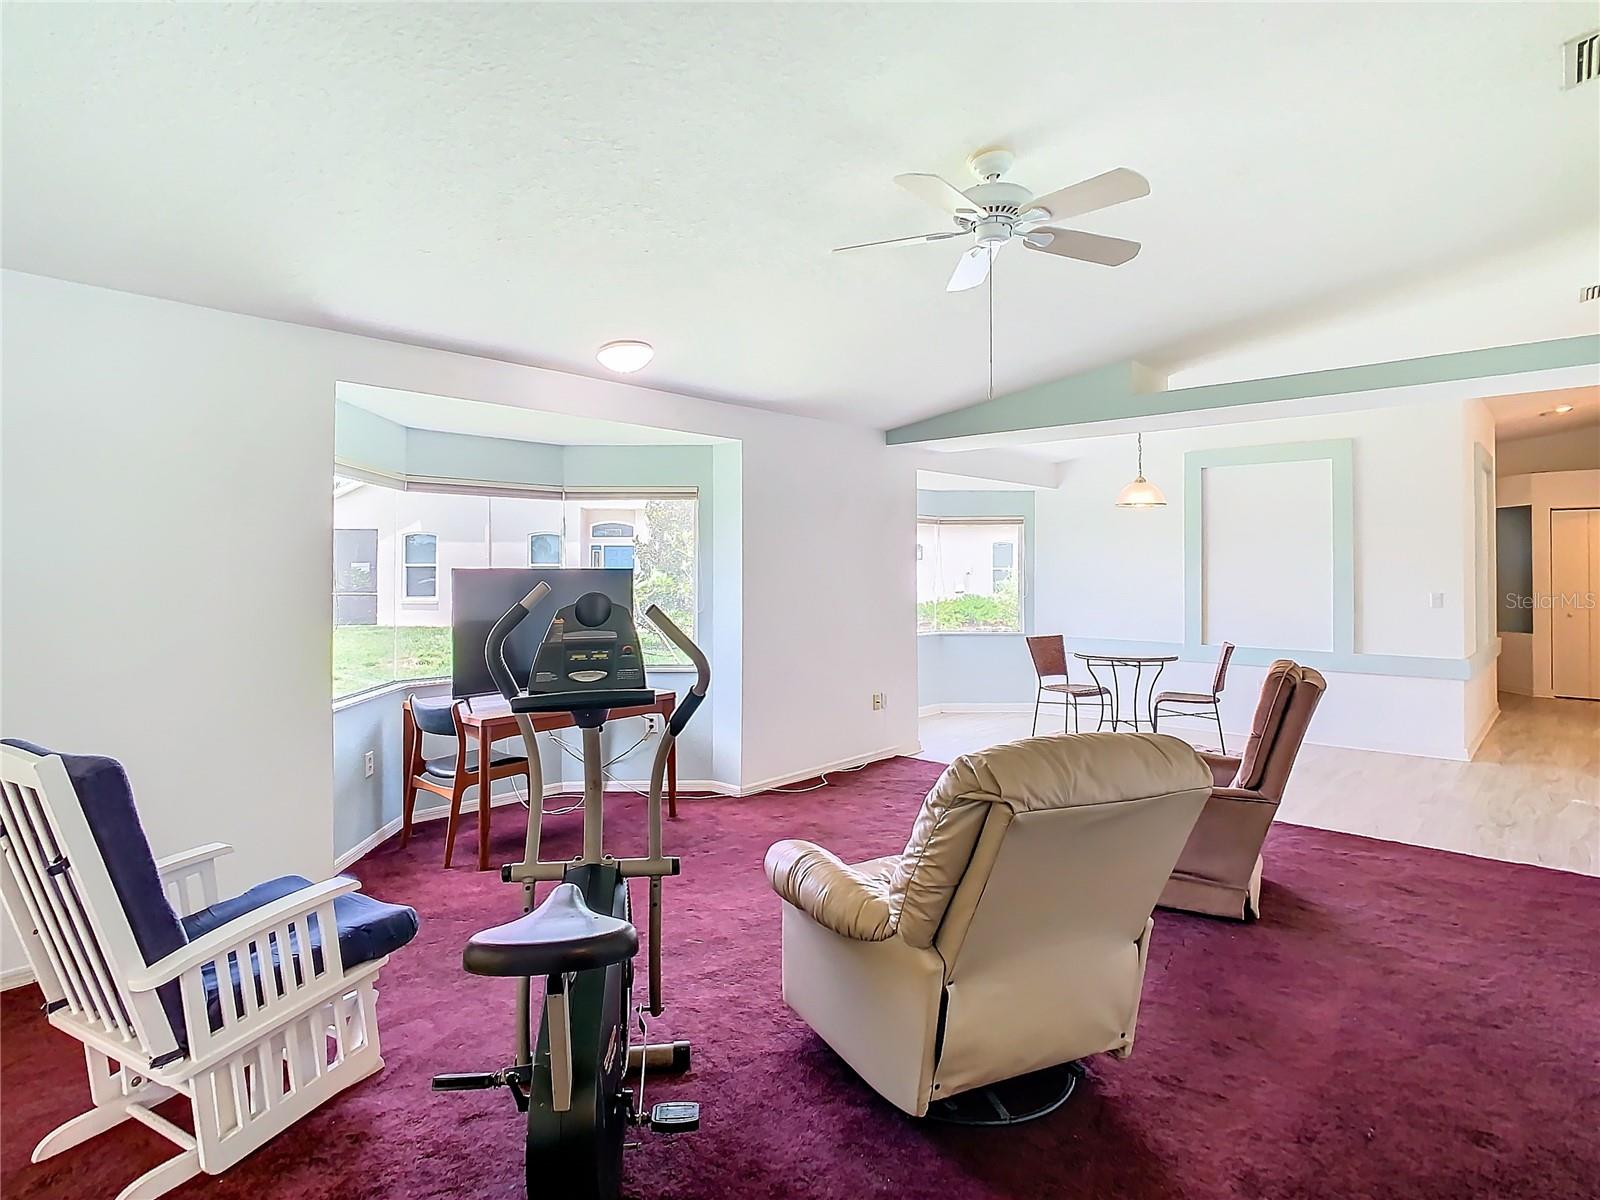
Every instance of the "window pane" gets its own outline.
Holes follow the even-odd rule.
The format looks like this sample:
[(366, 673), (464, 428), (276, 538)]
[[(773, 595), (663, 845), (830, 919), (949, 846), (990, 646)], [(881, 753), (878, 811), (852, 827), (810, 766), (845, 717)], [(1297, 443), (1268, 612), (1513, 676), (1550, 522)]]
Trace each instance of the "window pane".
[[(410, 565), (428, 565), (437, 563), (437, 537), (432, 534), (408, 534), (405, 538), (405, 564)], [(464, 499), (461, 497), (448, 497), (452, 499)], [(435, 499), (447, 499), (441, 496)]]
[(378, 529), (334, 529), (333, 589), (335, 594), (346, 593), (377, 594)]
[(395, 632), (393, 615), (397, 585), (395, 562), (396, 490), (347, 479), (335, 479), (334, 500), (332, 675), (332, 695), (338, 699), (395, 681)]
[[(449, 582), (451, 568), (489, 566), (488, 498), (401, 490), (343, 479), (335, 485), (335, 576), (332, 690), (336, 699), (400, 681), (439, 679), (450, 675), (451, 616)], [(526, 553), (525, 537), (518, 548)]]
[(513, 568), (562, 566), (563, 503), (558, 499), (527, 497), (497, 496), (486, 499), (492, 545), (487, 566)]
[(643, 502), (629, 529), (634, 538), (633, 547), (606, 547), (607, 559), (614, 550), (627, 551), (628, 565), (634, 568), (634, 597), (639, 631), (647, 666), (684, 665), (688, 660), (641, 615), (654, 603), (691, 638), (696, 638), (697, 554), (697, 500), (687, 499), (651, 499)]
[(916, 570), (917, 574), (918, 633), (937, 632), (938, 525), (923, 523), (918, 525), (917, 536)]
[(529, 566), (559, 567), (561, 558), (561, 539), (558, 533), (537, 533), (529, 537)]
[(945, 520), (918, 523), (918, 632), (1021, 632), (1020, 590), (1016, 566), (1022, 533), (1021, 523)]
[[(333, 584), (333, 694), (337, 699), (395, 682), (449, 677), (451, 666), (451, 572), (457, 568), (589, 566), (604, 566), (633, 569), (636, 609), (658, 604), (691, 636), (695, 635), (697, 501), (691, 497), (656, 501), (617, 495), (589, 496), (582, 500), (404, 491), (348, 479), (336, 479)], [(684, 661), (641, 617), (639, 622), (647, 665), (657, 666)]]

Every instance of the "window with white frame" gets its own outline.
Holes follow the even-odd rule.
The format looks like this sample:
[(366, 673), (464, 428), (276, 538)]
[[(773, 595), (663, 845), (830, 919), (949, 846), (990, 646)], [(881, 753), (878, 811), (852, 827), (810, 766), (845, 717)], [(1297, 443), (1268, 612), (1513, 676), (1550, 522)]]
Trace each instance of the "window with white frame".
[[(489, 489), (470, 484), (393, 485), (384, 480), (336, 476), (333, 581), (333, 694), (336, 700), (394, 683), (447, 678), (451, 670), (451, 572), (457, 568), (622, 566), (633, 569), (635, 610), (657, 604), (693, 637), (696, 629), (698, 554), (698, 497), (695, 489)], [(647, 666), (657, 669), (688, 665), (645, 621), (638, 622)]]
[(403, 561), (404, 595), (407, 600), (436, 600), (438, 596), (438, 554), (437, 535), (429, 533), (408, 533), (403, 538), (404, 556)]
[(1024, 523), (1012, 518), (923, 518), (918, 521), (916, 564), (919, 633), (1022, 633), (1023, 615), (1020, 570)]

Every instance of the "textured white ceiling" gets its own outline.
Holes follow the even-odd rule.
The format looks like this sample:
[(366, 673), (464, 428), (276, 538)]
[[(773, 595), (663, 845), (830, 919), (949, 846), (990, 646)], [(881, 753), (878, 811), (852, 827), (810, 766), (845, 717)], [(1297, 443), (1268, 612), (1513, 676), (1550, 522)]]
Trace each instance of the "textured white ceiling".
[(557, 412), (340, 382), (336, 386), (336, 398), (412, 429), (560, 445), (672, 445), (713, 444), (727, 439)]
[(1013, 179), (1042, 192), (1122, 164), (1150, 177), (1152, 196), (1074, 224), (1146, 243), (1142, 257), (1115, 271), (1010, 250), (997, 264), (995, 388), (1001, 392), (1129, 356), (1154, 361), (1332, 296), (1397, 284), (1594, 219), (1600, 170), (1600, 108), (1593, 93), (1559, 91), (1559, 43), (1594, 24), (1594, 5), (210, 5), (4, 5), (4, 262), (9, 268), (594, 374), (593, 348), (612, 337), (645, 337), (659, 348), (641, 383), (885, 426), (978, 400), (985, 390), (984, 294), (942, 291), (956, 252), (949, 243), (829, 256), (832, 245), (935, 230), (940, 219), (892, 185), (897, 171), (937, 171), (961, 180), (965, 154), (992, 142), (1018, 151)]

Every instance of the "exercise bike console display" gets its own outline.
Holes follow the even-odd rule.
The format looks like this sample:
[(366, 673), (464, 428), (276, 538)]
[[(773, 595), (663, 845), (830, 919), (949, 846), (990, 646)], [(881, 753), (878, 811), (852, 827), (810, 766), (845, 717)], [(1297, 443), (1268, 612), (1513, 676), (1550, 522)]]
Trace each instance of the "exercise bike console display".
[(526, 691), (509, 699), (513, 712), (573, 712), (647, 705), (654, 701), (654, 692), (646, 687), (641, 643), (630, 613), (600, 592), (590, 592), (556, 613), (537, 652)]

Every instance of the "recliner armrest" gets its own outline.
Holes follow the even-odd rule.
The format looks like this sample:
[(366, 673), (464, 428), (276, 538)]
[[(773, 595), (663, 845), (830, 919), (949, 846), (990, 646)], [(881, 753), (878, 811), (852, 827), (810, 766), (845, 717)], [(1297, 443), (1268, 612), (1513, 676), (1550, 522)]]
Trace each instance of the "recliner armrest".
[(1209, 753), (1202, 750), (1196, 752), (1211, 771), (1214, 785), (1219, 788), (1226, 788), (1232, 785), (1237, 776), (1241, 761), (1240, 757)]
[(898, 914), (888, 892), (886, 873), (868, 874), (848, 865), (826, 849), (804, 840), (786, 840), (769, 847), (764, 865), (771, 886), (778, 895), (820, 925), (844, 937), (860, 941), (884, 941), (893, 936)]
[(1211, 797), (1217, 799), (1229, 799), (1249, 802), (1276, 807), (1279, 801), (1255, 791), (1245, 789), (1229, 787), (1214, 787), (1211, 793)]

